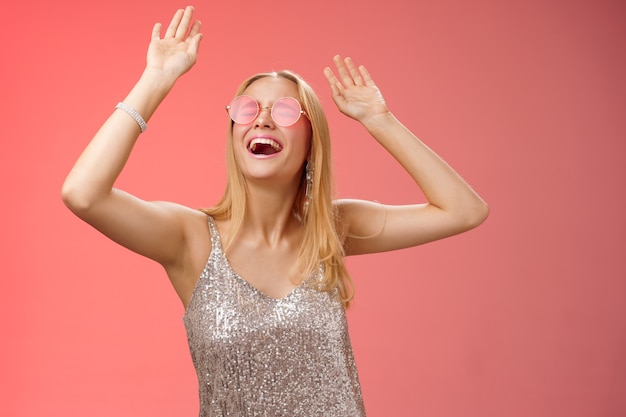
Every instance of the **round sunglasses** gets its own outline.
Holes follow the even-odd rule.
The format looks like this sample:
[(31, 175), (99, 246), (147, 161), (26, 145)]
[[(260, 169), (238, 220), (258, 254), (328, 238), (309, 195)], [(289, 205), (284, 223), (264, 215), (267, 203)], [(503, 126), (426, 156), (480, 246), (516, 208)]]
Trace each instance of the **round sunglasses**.
[(283, 97), (275, 101), (271, 107), (261, 107), (258, 101), (251, 96), (241, 95), (234, 98), (226, 108), (231, 119), (238, 124), (248, 124), (255, 120), (262, 109), (270, 109), (270, 115), (272, 119), (278, 126), (285, 127), (293, 125), (300, 119), (301, 115), (307, 115), (302, 109), (298, 100), (292, 97)]

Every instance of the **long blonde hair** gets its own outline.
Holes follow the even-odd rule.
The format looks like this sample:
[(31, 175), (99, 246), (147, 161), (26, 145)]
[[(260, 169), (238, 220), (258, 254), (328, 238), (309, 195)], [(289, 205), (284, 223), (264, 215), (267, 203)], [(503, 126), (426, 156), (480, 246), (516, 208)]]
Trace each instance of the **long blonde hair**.
[[(313, 172), (311, 198), (307, 204), (306, 189), (306, 173), (304, 169), (292, 212), (303, 222), (304, 231), (297, 262), (292, 269), (292, 275), (299, 277), (296, 283), (317, 271), (321, 263), (324, 273), (320, 290), (331, 291), (337, 288), (343, 305), (348, 307), (354, 293), (353, 283), (344, 263), (344, 251), (338, 229), (339, 225), (337, 211), (332, 202), (331, 146), (329, 129), (325, 114), (318, 98), (313, 89), (298, 75), (290, 71), (284, 70), (276, 73), (259, 73), (245, 80), (238, 89), (236, 95), (241, 95), (253, 82), (266, 77), (281, 77), (296, 84), (301, 100), (301, 104), (311, 124), (311, 139), (310, 162), (314, 168)], [(227, 185), (221, 199), (214, 207), (201, 210), (217, 219), (230, 219), (230, 228), (225, 239), (225, 247), (229, 247), (244, 221), (247, 199), (247, 183), (235, 160), (231, 122), (227, 145)]]

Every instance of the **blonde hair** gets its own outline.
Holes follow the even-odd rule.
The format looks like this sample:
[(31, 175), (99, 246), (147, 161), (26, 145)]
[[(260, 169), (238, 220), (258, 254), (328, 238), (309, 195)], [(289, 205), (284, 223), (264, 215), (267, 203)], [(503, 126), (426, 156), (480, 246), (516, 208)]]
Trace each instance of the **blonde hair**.
[[(332, 202), (332, 186), (330, 134), (326, 117), (321, 104), (313, 89), (298, 75), (290, 71), (285, 70), (274, 73), (259, 73), (249, 78), (240, 85), (236, 95), (241, 95), (253, 82), (266, 77), (281, 77), (295, 83), (298, 89), (303, 109), (311, 123), (311, 138), (310, 161), (314, 166), (311, 198), (307, 205), (306, 188), (306, 171), (304, 169), (292, 212), (303, 222), (304, 231), (297, 262), (292, 269), (292, 276), (306, 277), (318, 271), (321, 265), (323, 273), (320, 290), (327, 291), (338, 290), (341, 301), (345, 307), (349, 306), (354, 293), (353, 283), (344, 263), (344, 250), (338, 230), (339, 222), (337, 211)], [(217, 219), (230, 219), (230, 229), (225, 239), (226, 248), (232, 243), (244, 220), (247, 200), (247, 183), (235, 160), (231, 122), (227, 145), (227, 185), (221, 199), (214, 207), (201, 210)]]

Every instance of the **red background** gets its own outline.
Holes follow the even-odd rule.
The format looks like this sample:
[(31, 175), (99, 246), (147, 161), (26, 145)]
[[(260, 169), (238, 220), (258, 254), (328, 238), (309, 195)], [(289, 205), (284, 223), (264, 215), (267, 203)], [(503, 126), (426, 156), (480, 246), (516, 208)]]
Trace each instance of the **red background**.
[[(314, 84), (325, 105), (333, 133), (338, 196), (373, 199), (390, 204), (423, 201), (405, 172), (354, 122), (337, 114), (321, 71), (337, 52), (367, 65), (397, 116), (459, 171), (490, 204), (491, 216), (483, 226), (467, 234), (414, 249), (351, 259), (349, 265), (358, 285), (356, 302), (348, 317), (369, 416), (594, 417), (626, 415), (626, 218), (626, 7), (624, 1), (490, 0), (318, 1), (240, 1), (196, 2), (195, 7), (205, 33), (198, 65), (180, 81), (151, 121), (118, 185), (145, 199), (171, 200), (195, 207), (212, 205), (223, 191), (226, 114), (223, 109), (244, 77), (259, 71), (290, 68)], [(22, 1), (3, 5), (2, 77), (0, 186), (2, 191), (3, 278), (0, 289), (0, 317), (2, 330), (0, 416), (197, 416), (196, 379), (187, 348), (180, 304), (160, 267), (117, 246), (71, 215), (59, 198), (61, 184), (77, 155), (141, 73), (153, 22), (168, 21), (175, 8), (186, 6), (170, 1)]]

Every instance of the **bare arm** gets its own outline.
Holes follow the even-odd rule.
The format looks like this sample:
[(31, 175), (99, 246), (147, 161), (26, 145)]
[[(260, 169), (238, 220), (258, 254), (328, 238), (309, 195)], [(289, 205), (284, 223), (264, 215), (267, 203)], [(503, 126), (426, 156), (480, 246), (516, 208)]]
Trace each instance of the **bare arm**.
[(347, 228), (346, 251), (347, 255), (386, 251), (413, 246), (439, 239), (466, 231), (482, 223), (488, 215), (488, 206), (450, 166), (396, 119), (388, 109), (382, 95), (364, 66), (356, 67), (350, 58), (343, 60), (338, 55), (335, 59), (338, 76), (328, 67), (324, 71), (330, 85), (334, 100), (340, 111), (361, 123), (368, 131), (409, 173), (427, 198), (428, 203), (402, 206), (387, 206), (371, 202), (355, 200), (341, 200), (337, 202), (341, 216)]
[[(62, 190), (63, 201), (76, 215), (115, 241), (132, 250), (164, 264), (172, 263), (182, 249), (185, 236), (185, 220), (192, 210), (169, 203), (147, 202), (114, 188), (114, 184), (126, 163), (140, 132), (139, 124), (124, 111), (117, 109), (105, 122), (80, 156), (64, 182)], [(139, 80), (124, 101), (148, 121), (159, 105), (169, 92), (178, 78), (190, 69), (195, 63), (201, 37), (199, 20), (192, 24), (193, 9), (189, 7), (184, 10), (178, 10), (166, 30), (164, 36), (160, 38), (161, 24), (154, 25), (147, 55), (147, 65)]]

